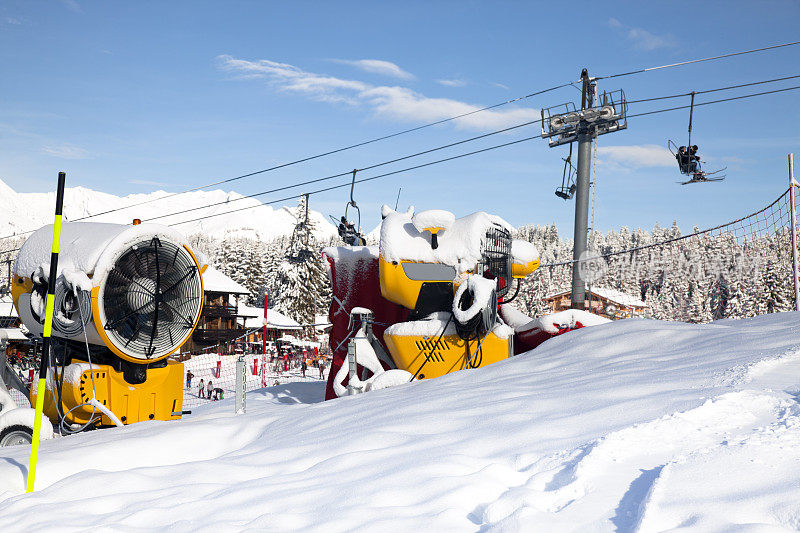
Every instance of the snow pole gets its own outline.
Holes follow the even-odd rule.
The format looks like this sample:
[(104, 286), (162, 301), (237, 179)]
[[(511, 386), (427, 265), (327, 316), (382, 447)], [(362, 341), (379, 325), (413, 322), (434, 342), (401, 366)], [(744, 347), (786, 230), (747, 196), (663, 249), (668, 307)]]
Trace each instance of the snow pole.
[(791, 239), (792, 251), (793, 273), (793, 283), (794, 293), (795, 311), (800, 311), (800, 283), (798, 279), (798, 260), (797, 237), (796, 205), (795, 202), (795, 187), (799, 185), (795, 180), (794, 176), (793, 153), (788, 154), (789, 178), (790, 202), (791, 224)]
[(268, 299), (268, 295), (265, 291), (264, 302), (264, 322), (262, 340), (262, 354), (266, 356), (266, 348), (267, 326), (267, 315)]
[(40, 365), (35, 410), (35, 417), (28, 471), (26, 492), (33, 492), (34, 487), (43, 412), (44, 397), (46, 390), (45, 384), (47, 375), (50, 355), (51, 333), (54, 310), (54, 299), (60, 241), (63, 201), (65, 185), (65, 172), (59, 172), (56, 199), (51, 256), (50, 264), (43, 336), (43, 346)]

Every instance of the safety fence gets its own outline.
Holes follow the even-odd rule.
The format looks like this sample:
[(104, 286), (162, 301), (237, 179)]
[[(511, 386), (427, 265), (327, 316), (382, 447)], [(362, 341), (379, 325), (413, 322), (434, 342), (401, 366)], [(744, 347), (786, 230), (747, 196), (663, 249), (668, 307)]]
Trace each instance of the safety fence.
[(603, 235), (595, 231), (590, 237), (588, 253), (578, 261), (556, 259), (571, 256), (571, 242), (561, 241), (545, 228), (523, 228), (520, 236), (534, 242), (541, 252), (543, 264), (534, 275), (523, 283), (518, 298), (520, 307), (534, 316), (556, 310), (570, 295), (573, 268), (577, 267), (587, 286), (587, 298), (593, 309), (610, 316), (618, 315), (624, 310), (624, 316), (637, 315), (665, 320), (704, 322), (725, 318), (740, 318), (775, 312), (794, 310), (796, 289), (793, 263), (796, 258), (796, 248), (793, 244), (793, 214), (796, 210), (794, 191), (790, 188), (772, 203), (752, 214), (712, 228), (681, 236), (677, 227), (649, 232), (624, 230)]
[(246, 363), (245, 378), (245, 390), (249, 391), (261, 388), (295, 382), (318, 382), (326, 380), (328, 371), (326, 365), (321, 369), (309, 361), (304, 375), (302, 368), (302, 359), (295, 358), (288, 360), (274, 358), (269, 354), (223, 355), (215, 353), (204, 353), (183, 361), (185, 373), (191, 372), (192, 376), (191, 383), (186, 379), (183, 407), (187, 409), (221, 399), (232, 398), (236, 389), (236, 363), (240, 356)]

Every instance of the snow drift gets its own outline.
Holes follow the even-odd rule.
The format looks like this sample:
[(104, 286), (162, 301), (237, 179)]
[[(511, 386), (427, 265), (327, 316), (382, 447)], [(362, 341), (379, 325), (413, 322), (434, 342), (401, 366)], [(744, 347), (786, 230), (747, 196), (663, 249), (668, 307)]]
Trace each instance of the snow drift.
[(301, 384), (265, 389), (247, 396), (248, 414), (236, 417), (230, 400), (218, 402), (179, 422), (149, 422), (44, 442), (41, 447), (35, 494), (23, 494), (27, 447), (0, 450), (0, 523), (6, 532), (35, 528), (140, 530), (169, 528), (175, 531), (268, 529), (272, 531), (658, 531), (679, 528), (701, 531), (780, 531), (800, 528), (800, 370), (799, 313), (785, 313), (703, 325), (626, 320), (573, 331), (552, 339), (526, 354), (483, 368), (321, 403), (323, 385)]

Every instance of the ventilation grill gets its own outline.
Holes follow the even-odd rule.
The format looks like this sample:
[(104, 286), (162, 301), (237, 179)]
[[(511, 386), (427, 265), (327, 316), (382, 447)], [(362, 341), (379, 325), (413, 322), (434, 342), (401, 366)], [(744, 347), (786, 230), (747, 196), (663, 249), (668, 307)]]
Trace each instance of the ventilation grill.
[(426, 357), (426, 360), (441, 363), (445, 362), (442, 351), (446, 352), (450, 350), (449, 344), (443, 339), (438, 341), (432, 340), (419, 340), (415, 341), (417, 349), (424, 353)]
[(168, 354), (177, 348), (193, 328), (202, 304), (202, 289), (200, 277), (195, 261), (185, 249), (170, 242), (162, 242), (157, 236), (151, 240), (138, 243), (120, 257), (107, 277), (101, 300), (106, 321), (103, 326), (109, 338), (121, 351), (137, 359), (150, 359)]

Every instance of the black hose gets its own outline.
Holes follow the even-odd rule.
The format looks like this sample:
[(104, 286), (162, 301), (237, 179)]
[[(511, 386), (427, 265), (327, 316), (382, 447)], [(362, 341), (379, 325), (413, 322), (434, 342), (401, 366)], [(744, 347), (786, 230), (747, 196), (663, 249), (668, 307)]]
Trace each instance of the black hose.
[(454, 316), (452, 312), (442, 331), (436, 341), (434, 342), (430, 351), (426, 356), (425, 360), (420, 367), (412, 377), (409, 381), (410, 382), (417, 378), (427, 362), (432, 358), (433, 353), (439, 345), (439, 344), (447, 329)]

